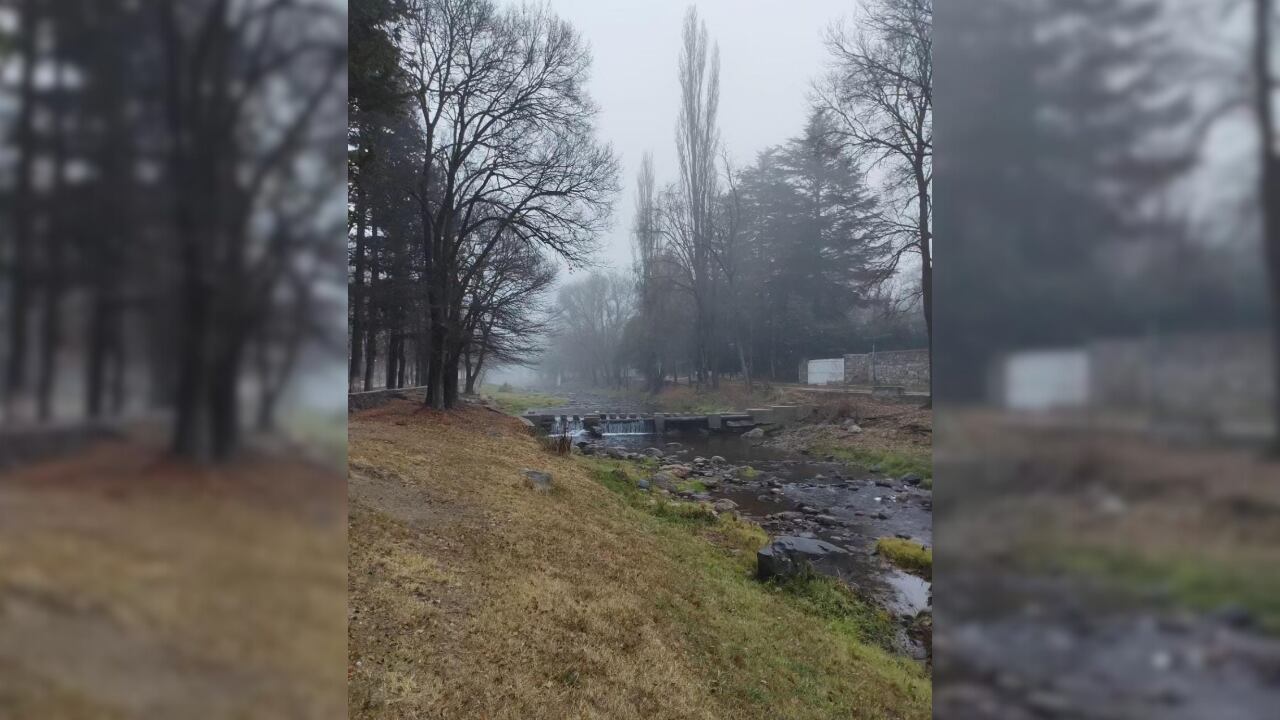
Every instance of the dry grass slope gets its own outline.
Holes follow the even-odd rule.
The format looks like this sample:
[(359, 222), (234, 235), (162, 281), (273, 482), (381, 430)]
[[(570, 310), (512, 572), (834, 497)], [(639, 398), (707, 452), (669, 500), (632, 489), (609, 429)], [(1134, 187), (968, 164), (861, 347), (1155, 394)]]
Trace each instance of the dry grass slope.
[(157, 461), (158, 451), (124, 442), (105, 442), (71, 458), (19, 469), (0, 482), (0, 717), (88, 720), (154, 717), (255, 718), (320, 718), (342, 713), (344, 589), (342, 477), (337, 472), (322, 473), (303, 463), (250, 458), (216, 470)]
[[(349, 712), (352, 718), (507, 718), (524, 720), (578, 718), (926, 718), (931, 710), (929, 679), (920, 667), (856, 640), (836, 622), (805, 611), (795, 599), (753, 581), (754, 555), (740, 545), (752, 534), (726, 531), (722, 525), (654, 514), (592, 477), (598, 471), (578, 459), (547, 454), (512, 420), (478, 408), (440, 414), (400, 401), (350, 418)], [(520, 482), (522, 467), (552, 472), (556, 487), (551, 493), (533, 493)]]

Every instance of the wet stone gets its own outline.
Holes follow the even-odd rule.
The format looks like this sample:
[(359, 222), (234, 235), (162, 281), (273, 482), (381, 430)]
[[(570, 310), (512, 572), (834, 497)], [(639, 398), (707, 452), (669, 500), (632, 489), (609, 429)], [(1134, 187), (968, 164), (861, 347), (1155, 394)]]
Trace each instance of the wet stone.
[(529, 469), (525, 469), (521, 471), (524, 477), (526, 485), (540, 492), (546, 492), (550, 490), (552, 486), (552, 476), (550, 473)]
[(767, 580), (774, 577), (787, 578), (813, 569), (813, 561), (834, 553), (847, 553), (844, 549), (827, 542), (804, 536), (782, 536), (777, 538), (757, 553), (758, 579)]

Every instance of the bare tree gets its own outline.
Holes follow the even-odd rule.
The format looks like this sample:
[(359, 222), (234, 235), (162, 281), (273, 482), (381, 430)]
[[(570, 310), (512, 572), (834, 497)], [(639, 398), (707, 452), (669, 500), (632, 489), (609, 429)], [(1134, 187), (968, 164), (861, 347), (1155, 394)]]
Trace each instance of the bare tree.
[(838, 121), (837, 131), (870, 166), (881, 168), (886, 174), (886, 196), (899, 198), (896, 217), (886, 218), (888, 227), (894, 227), (909, 240), (891, 258), (890, 271), (905, 251), (917, 253), (920, 259), (920, 288), (926, 326), (932, 347), (933, 270), (932, 261), (932, 0), (872, 0), (853, 25), (841, 24), (829, 29), (826, 42), (835, 62), (831, 73), (816, 87), (816, 102)]
[(680, 186), (684, 201), (672, 208), (688, 215), (675, 225), (671, 237), (678, 245), (689, 279), (689, 288), (695, 304), (695, 367), (699, 382), (711, 381), (710, 340), (713, 331), (714, 285), (712, 262), (713, 203), (717, 192), (716, 158), (719, 145), (717, 118), (719, 95), (719, 48), (709, 48), (706, 24), (698, 19), (696, 8), (691, 6), (685, 16), (679, 63), (681, 102), (676, 131), (676, 141), (680, 167)]
[(468, 342), (463, 320), (465, 300), (473, 292), (488, 258), (506, 234), (546, 248), (572, 265), (584, 261), (609, 214), (611, 194), (616, 190), (617, 164), (611, 149), (598, 143), (593, 136), (596, 109), (582, 88), (590, 60), (586, 47), (572, 27), (543, 8), (526, 7), (502, 12), (489, 0), (421, 0), (410, 11), (406, 64), (426, 146), (417, 197), (422, 219), (425, 303), (430, 324), (427, 403), (436, 408), (452, 407), (457, 395), (459, 365)]

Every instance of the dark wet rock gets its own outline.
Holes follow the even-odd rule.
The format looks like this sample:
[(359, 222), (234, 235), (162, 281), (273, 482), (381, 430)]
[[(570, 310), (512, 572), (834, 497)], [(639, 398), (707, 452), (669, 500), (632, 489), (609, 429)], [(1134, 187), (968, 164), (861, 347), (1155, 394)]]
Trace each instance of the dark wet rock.
[(889, 519), (890, 515), (884, 511), (880, 511), (875, 514), (876, 519), (885, 520)]
[(895, 533), (895, 537), (905, 540), (910, 540), (912, 536), (908, 533)]
[(1253, 613), (1247, 608), (1238, 604), (1230, 603), (1219, 607), (1211, 613), (1212, 619), (1230, 627), (1238, 629), (1248, 629), (1255, 625), (1256, 619)]
[(823, 541), (799, 536), (781, 536), (757, 552), (757, 575), (760, 580), (767, 580), (774, 577), (787, 578), (813, 569), (813, 561), (834, 553), (846, 553), (844, 549)]
[(878, 478), (873, 482), (876, 486), (892, 488), (894, 483), (890, 480), (885, 478)]
[(910, 473), (900, 477), (898, 481), (906, 485), (917, 486), (923, 482), (923, 478), (917, 474)]
[(815, 520), (821, 524), (831, 526), (840, 524), (841, 521), (836, 517), (828, 514), (819, 514), (814, 517)]
[(522, 473), (524, 477), (526, 485), (540, 492), (546, 492), (551, 489), (553, 480), (551, 474), (546, 472), (529, 469), (523, 469)]
[(660, 471), (649, 478), (649, 481), (655, 486), (669, 491), (674, 489), (679, 480), (678, 477), (669, 472), (664, 471)]

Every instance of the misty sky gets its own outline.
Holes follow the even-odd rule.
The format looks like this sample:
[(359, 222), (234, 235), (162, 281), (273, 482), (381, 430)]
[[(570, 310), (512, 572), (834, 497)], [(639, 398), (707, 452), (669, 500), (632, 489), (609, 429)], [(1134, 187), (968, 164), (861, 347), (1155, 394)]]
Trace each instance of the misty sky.
[[(622, 160), (623, 190), (617, 201), (612, 230), (602, 238), (600, 262), (622, 270), (631, 262), (629, 231), (633, 213), (635, 177), (643, 152), (652, 150), (659, 187), (678, 178), (674, 133), (679, 101), (677, 66), (683, 18), (689, 3), (684, 0), (656, 0), (628, 3), (593, 0), (550, 0), (550, 6), (580, 31), (592, 49), (591, 95), (600, 106), (599, 135), (612, 144)], [(736, 167), (749, 163), (760, 149), (780, 143), (801, 131), (808, 105), (806, 98), (810, 81), (822, 72), (828, 58), (821, 37), (831, 21), (851, 14), (857, 6), (853, 0), (794, 0), (785, 4), (770, 0), (702, 0), (696, 4), (713, 43), (719, 43), (721, 59), (721, 91), (719, 121), (722, 140)]]

